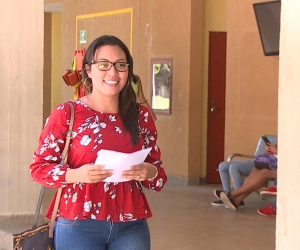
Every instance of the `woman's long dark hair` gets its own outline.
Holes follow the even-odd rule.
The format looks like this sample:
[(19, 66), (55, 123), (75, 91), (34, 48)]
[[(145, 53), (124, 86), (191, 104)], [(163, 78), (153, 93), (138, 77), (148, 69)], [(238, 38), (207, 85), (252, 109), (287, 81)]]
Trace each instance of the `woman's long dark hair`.
[(121, 40), (114, 36), (102, 35), (104, 36), (99, 37), (92, 42), (86, 51), (82, 66), (82, 79), (89, 85), (91, 85), (91, 87), (86, 89), (87, 92), (92, 92), (92, 83), (87, 73), (86, 65), (88, 65), (88, 68), (91, 68), (91, 65), (94, 61), (94, 56), (96, 51), (99, 47), (108, 45), (117, 46), (121, 48), (124, 52), (126, 56), (126, 60), (129, 64), (128, 69), (128, 78), (126, 83), (124, 87), (121, 91), (119, 95), (119, 102), (118, 111), (121, 117), (124, 127), (130, 132), (131, 138), (133, 144), (137, 144), (139, 137), (139, 132), (138, 117), (139, 113), (138, 106), (136, 102), (136, 96), (133, 89), (131, 85), (131, 81), (133, 74), (133, 60), (129, 50), (125, 44)]

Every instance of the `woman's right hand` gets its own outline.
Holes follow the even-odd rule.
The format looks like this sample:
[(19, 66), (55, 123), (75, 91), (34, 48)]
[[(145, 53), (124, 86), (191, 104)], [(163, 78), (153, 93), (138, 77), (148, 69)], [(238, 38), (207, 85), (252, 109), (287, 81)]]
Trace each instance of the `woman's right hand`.
[(74, 169), (69, 169), (66, 173), (65, 179), (68, 184), (73, 183), (79, 182), (90, 183), (96, 183), (101, 181), (112, 175), (113, 171), (109, 169), (103, 169), (105, 165), (99, 165), (85, 164), (78, 168)]

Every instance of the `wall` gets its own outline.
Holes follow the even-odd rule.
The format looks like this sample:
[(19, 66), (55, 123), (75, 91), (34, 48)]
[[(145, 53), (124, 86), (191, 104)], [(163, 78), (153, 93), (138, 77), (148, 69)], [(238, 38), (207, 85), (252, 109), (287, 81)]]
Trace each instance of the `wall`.
[(51, 30), (52, 38), (51, 42), (52, 48), (52, 57), (51, 64), (52, 62), (51, 75), (51, 107), (52, 109), (58, 105), (61, 101), (61, 91), (62, 75), (65, 71), (62, 71), (62, 61), (61, 63), (62, 57), (62, 46), (61, 42), (62, 38), (61, 29), (62, 29), (61, 20), (61, 13), (53, 13), (51, 14), (52, 18), (52, 23)]
[(37, 184), (33, 183), (30, 177), (28, 167), (32, 159), (32, 154), (37, 145), (37, 139), (42, 127), (43, 73), (43, 28), (44, 24), (43, 9), (43, 2), (36, 0), (30, 1), (30, 5), (25, 1), (10, 0), (12, 1), (5, 1), (1, 4), (0, 15), (0, 24), (7, 24), (1, 26), (1, 32), (4, 34), (0, 40), (0, 52), (1, 58), (0, 62), (1, 72), (0, 77), (2, 101), (0, 112), (1, 121), (0, 126), (0, 135), (2, 139), (0, 146), (0, 160), (1, 164), (0, 177), (0, 198), (1, 202), (0, 211), (0, 215), (33, 213), (35, 210), (35, 203), (30, 201), (36, 201), (39, 188)]
[(227, 39), (227, 51), (226, 106), (225, 137), (225, 156), (235, 152), (243, 152), (247, 154), (253, 154), (259, 137), (263, 134), (277, 134), (278, 84), (279, 60), (279, 56), (264, 56), (260, 39), (253, 9), (253, 3), (262, 1), (258, 0), (245, 0), (241, 1), (235, 0), (228, 0)]
[(300, 132), (299, 128), (300, 120), (300, 98), (299, 100), (300, 86), (299, 82), (300, 74), (299, 68), (300, 62), (300, 33), (299, 26), (300, 18), (299, 14), (300, 10), (300, 2), (297, 0), (282, 0), (281, 15), (280, 53), (279, 76), (279, 87), (278, 91), (279, 95), (278, 107), (279, 155), (278, 164), (279, 168), (278, 173), (278, 186), (277, 207), (276, 230), (276, 249), (300, 249), (299, 233), (300, 229), (300, 218), (296, 214), (300, 209), (300, 200), (299, 179), (300, 173), (298, 156), (300, 147)]
[[(200, 144), (200, 132), (201, 112), (199, 108), (201, 104), (201, 86), (202, 72), (199, 68), (202, 64), (202, 55), (203, 1), (196, 0), (188, 1), (170, 0), (132, 1), (134, 0), (108, 2), (87, 0), (83, 3), (67, 0), (62, 2), (62, 18), (62, 45), (63, 49), (62, 62), (62, 69), (70, 68), (76, 44), (84, 48), (94, 39), (102, 34), (113, 34), (119, 36), (128, 46), (132, 46), (132, 52), (134, 60), (134, 71), (141, 76), (144, 91), (147, 99), (150, 99), (150, 58), (173, 58), (173, 84), (172, 97), (173, 101), (172, 106), (172, 115), (158, 115), (157, 126), (159, 137), (158, 141), (163, 153), (162, 157), (163, 163), (169, 175), (174, 177), (174, 181), (185, 184), (190, 183), (199, 184), (200, 156), (199, 152)], [(87, 29), (87, 44), (79, 44), (76, 32), (76, 15), (78, 19), (78, 30)], [(62, 100), (72, 99), (72, 91), (69, 87), (62, 85)], [(114, 11), (126, 8), (133, 8), (132, 20), (128, 13), (115, 15)], [(111, 15), (91, 16), (96, 13), (109, 13)], [(132, 30), (130, 26), (132, 21)]]
[(52, 31), (51, 33), (52, 26), (52, 14), (50, 13), (46, 13), (45, 11), (44, 16), (44, 58), (43, 79), (43, 124), (45, 123), (44, 122), (48, 116), (51, 110), (51, 105), (52, 91), (51, 92), (52, 73), (51, 75), (53, 65), (52, 62), (52, 54), (54, 54), (52, 48)]
[[(203, 62), (202, 60), (204, 52), (202, 48), (204, 37), (203, 33), (204, 21), (204, 5), (203, 1), (192, 1), (191, 4), (190, 45), (190, 49), (189, 53), (190, 57), (189, 68), (189, 91), (187, 94), (189, 97), (188, 115), (189, 113), (188, 126), (188, 174), (187, 176), (189, 185), (199, 185), (199, 177), (202, 177), (200, 173), (201, 157), (199, 150), (202, 151), (206, 147), (201, 144), (201, 139), (206, 136), (201, 133), (201, 126), (205, 121), (202, 114), (203, 109), (199, 108), (199, 107), (203, 106), (203, 99), (201, 98), (203, 89), (203, 82), (200, 80), (203, 74), (202, 67), (203, 69)], [(178, 102), (175, 98), (174, 102)]]

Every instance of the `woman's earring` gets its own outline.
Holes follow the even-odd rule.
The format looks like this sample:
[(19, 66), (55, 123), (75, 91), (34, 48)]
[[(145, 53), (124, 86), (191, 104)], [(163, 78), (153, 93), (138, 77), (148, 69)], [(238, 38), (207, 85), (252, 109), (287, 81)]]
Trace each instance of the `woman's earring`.
[(91, 89), (93, 84), (91, 78), (88, 77), (84, 79), (86, 80), (83, 81), (84, 86), (88, 89)]

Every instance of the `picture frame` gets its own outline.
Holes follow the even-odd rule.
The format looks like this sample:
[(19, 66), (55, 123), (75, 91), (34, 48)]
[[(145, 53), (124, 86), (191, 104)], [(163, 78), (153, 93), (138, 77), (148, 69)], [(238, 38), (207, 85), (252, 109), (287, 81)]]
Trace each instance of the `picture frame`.
[(173, 62), (172, 58), (152, 58), (150, 64), (151, 68), (150, 73), (151, 71), (151, 77), (150, 81), (151, 85), (151, 107), (155, 113), (167, 114), (171, 114), (172, 102), (172, 78), (173, 72), (172, 65), (173, 67)]

